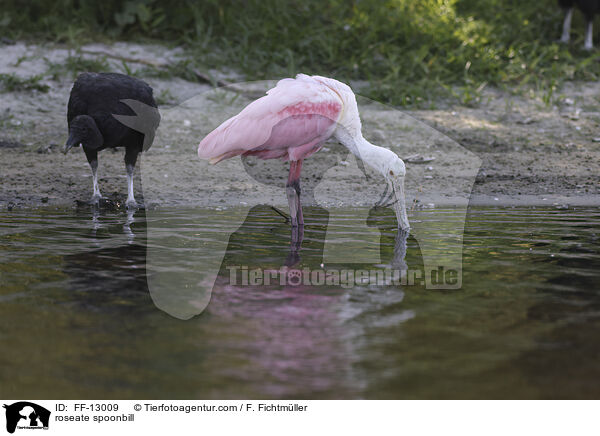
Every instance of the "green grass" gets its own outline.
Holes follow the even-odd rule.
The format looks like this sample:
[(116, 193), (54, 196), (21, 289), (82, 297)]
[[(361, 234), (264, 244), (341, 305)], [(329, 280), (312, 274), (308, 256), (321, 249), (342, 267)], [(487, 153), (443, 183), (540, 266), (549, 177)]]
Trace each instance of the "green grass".
[(106, 72), (111, 70), (105, 56), (101, 56), (97, 58), (88, 58), (84, 57), (80, 54), (68, 56), (64, 62), (57, 63), (46, 60), (47, 66), (47, 70), (45, 74), (54, 79), (69, 73), (73, 78), (82, 72)]
[(23, 78), (13, 74), (0, 74), (0, 90), (7, 92), (29, 91), (33, 90), (42, 92), (46, 92), (49, 90), (49, 86), (40, 82), (44, 75), (39, 75)]
[(489, 86), (505, 88), (515, 92), (533, 93), (549, 105), (556, 97), (556, 91), (564, 80), (597, 80), (600, 75), (600, 65), (595, 54), (582, 51), (583, 21), (578, 12), (573, 23), (573, 43), (568, 47), (556, 44), (562, 21), (562, 13), (554, 0), (527, 2), (520, 0), (288, 0), (173, 0), (167, 3), (156, 0), (103, 1), (79, 0), (30, 0), (26, 2), (3, 0), (6, 5), (0, 13), (0, 31), (14, 38), (46, 38), (77, 45), (90, 40), (132, 39), (156, 40), (185, 46), (189, 52), (189, 62), (174, 66), (169, 73), (191, 78), (191, 68), (231, 68), (244, 74), (248, 80), (290, 76), (300, 72), (326, 75), (346, 81), (367, 81), (370, 85), (361, 92), (372, 98), (391, 104), (429, 106), (444, 96), (468, 105), (480, 104), (482, 90)]
[(148, 66), (148, 67), (138, 70), (136, 74), (140, 76), (149, 77), (167, 78), (174, 77), (179, 77), (189, 81), (196, 81), (197, 77), (193, 70), (196, 64), (191, 58), (187, 60), (181, 61), (169, 65), (165, 68), (156, 68)]

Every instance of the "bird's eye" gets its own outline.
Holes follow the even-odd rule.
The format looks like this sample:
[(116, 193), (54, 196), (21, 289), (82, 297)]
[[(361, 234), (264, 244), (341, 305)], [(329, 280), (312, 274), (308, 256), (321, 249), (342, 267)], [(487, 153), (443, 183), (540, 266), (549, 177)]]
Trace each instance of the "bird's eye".
[(390, 170), (390, 172), (389, 172), (391, 176), (394, 176), (394, 172)]

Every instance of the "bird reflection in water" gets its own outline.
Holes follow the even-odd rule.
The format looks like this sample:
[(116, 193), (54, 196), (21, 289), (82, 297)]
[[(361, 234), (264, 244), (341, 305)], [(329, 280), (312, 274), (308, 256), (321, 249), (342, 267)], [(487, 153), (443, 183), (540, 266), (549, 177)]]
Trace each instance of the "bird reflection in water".
[[(115, 210), (89, 206), (86, 208), (78, 208), (78, 214), (90, 218), (91, 223), (88, 234), (83, 241), (91, 241), (93, 249), (84, 249), (64, 256), (62, 272), (68, 277), (68, 287), (79, 295), (78, 302), (87, 306), (100, 304), (109, 309), (104, 303), (113, 300), (121, 306), (130, 298), (135, 301), (142, 294), (149, 296), (145, 267), (146, 251), (145, 215), (143, 210), (128, 210), (124, 215)], [(143, 300), (149, 302), (148, 297)]]
[[(237, 351), (244, 354), (244, 369), (221, 369), (230, 377), (246, 382), (261, 376), (263, 393), (275, 397), (284, 397), (298, 391), (298, 378), (303, 376), (300, 391), (312, 398), (327, 398), (334, 390), (338, 396), (352, 396), (364, 389), (364, 379), (354, 362), (360, 361), (361, 345), (371, 333), (370, 327), (402, 323), (414, 317), (415, 313), (402, 307), (404, 292), (396, 286), (380, 286), (370, 283), (342, 286), (306, 284), (304, 280), (292, 284), (286, 279), (282, 285), (279, 276), (268, 285), (232, 283), (230, 266), (247, 265), (248, 269), (282, 271), (295, 273), (306, 268), (312, 271), (325, 271), (323, 257), (329, 214), (326, 210), (319, 207), (305, 207), (305, 229), (302, 247), (288, 245), (289, 226), (267, 205), (252, 207), (243, 225), (230, 237), (228, 248), (213, 290), (210, 303), (203, 315), (216, 322), (235, 325), (244, 336), (237, 341)], [(408, 233), (390, 229), (390, 222), (396, 227), (394, 212), (390, 209), (380, 209), (372, 212), (367, 225), (377, 225), (382, 231), (381, 259), (386, 265), (373, 265), (372, 269), (406, 268), (405, 259)], [(340, 268), (368, 269), (369, 265), (339, 265)], [(337, 267), (329, 264), (326, 269)], [(389, 245), (388, 238), (395, 242)]]

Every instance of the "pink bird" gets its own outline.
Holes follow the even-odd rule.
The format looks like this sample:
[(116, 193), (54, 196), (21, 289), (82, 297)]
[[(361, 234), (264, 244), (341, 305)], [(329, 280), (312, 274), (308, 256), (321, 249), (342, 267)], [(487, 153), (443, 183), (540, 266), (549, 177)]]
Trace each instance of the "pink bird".
[(409, 230), (404, 193), (404, 179), (406, 172), (404, 162), (391, 150), (371, 144), (362, 136), (361, 123), (355, 96), (350, 87), (336, 80), (329, 78), (299, 74), (295, 79), (289, 78), (281, 80), (262, 97), (249, 104), (237, 115), (225, 121), (202, 140), (198, 148), (198, 156), (203, 159), (209, 159), (212, 164), (239, 155), (254, 155), (263, 159), (279, 158), (290, 162), (289, 176), (286, 188), (292, 227), (303, 227), (304, 222), (300, 200), (300, 176), (303, 160), (320, 150), (326, 140), (333, 136), (360, 159), (383, 175), (388, 184), (386, 192), (391, 188), (391, 194), (395, 197), (393, 202), (400, 229)]

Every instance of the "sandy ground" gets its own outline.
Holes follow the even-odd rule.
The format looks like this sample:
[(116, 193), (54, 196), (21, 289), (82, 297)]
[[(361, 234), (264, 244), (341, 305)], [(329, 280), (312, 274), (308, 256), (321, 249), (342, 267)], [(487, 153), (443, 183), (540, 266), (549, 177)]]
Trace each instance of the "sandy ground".
[[(545, 205), (559, 207), (582, 205), (600, 205), (600, 83), (571, 83), (559, 91), (556, 105), (548, 106), (537, 98), (512, 95), (492, 89), (484, 91), (481, 104), (474, 108), (439, 103), (440, 109), (401, 111), (360, 98), (359, 102), (365, 137), (373, 142), (390, 148), (404, 158), (416, 155), (434, 159), (425, 163), (407, 162), (407, 195), (409, 202), (418, 207), (459, 204), (500, 205)], [(162, 79), (141, 76), (153, 87), (160, 104), (162, 121), (153, 147), (143, 156), (136, 185), (138, 200), (144, 194), (146, 206), (199, 205), (209, 207), (223, 207), (258, 203), (285, 204), (284, 191), (287, 163), (236, 158), (212, 167), (196, 158), (195, 148), (204, 135), (249, 102), (257, 92), (268, 89), (274, 82), (251, 83), (240, 87), (251, 91), (248, 95), (176, 78)], [(49, 72), (49, 63), (61, 64), (70, 56), (81, 56), (63, 47), (18, 44), (0, 46), (0, 74), (14, 74), (25, 77), (42, 74), (42, 82), (50, 86), (49, 92), (30, 91), (10, 92), (0, 89), (0, 208), (51, 206), (73, 206), (91, 196), (91, 173), (81, 149), (64, 156), (61, 148), (67, 137), (66, 106), (73, 77), (69, 72), (54, 78)], [(332, 142), (304, 163), (303, 180), (305, 202), (341, 206), (374, 204), (383, 189), (383, 180), (367, 168), (363, 169), (342, 145)], [(105, 151), (100, 154), (100, 187), (104, 194), (120, 203), (126, 195), (126, 180), (122, 150)], [(155, 46), (118, 43), (112, 46), (92, 45), (83, 48), (164, 63), (174, 62), (184, 56), (181, 50)], [(126, 72), (122, 61), (107, 59), (114, 71)], [(126, 67), (133, 71), (142, 70), (144, 65), (129, 61)]]

